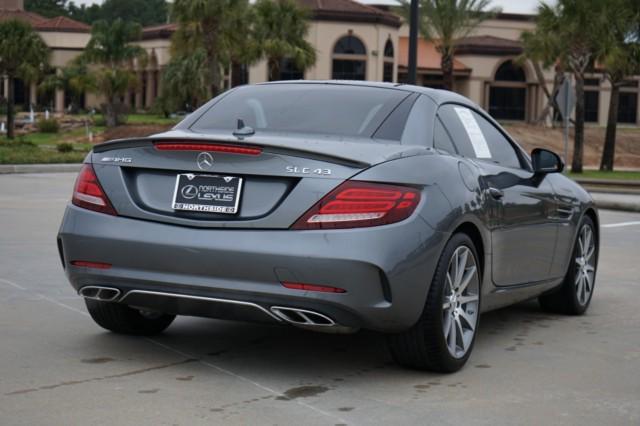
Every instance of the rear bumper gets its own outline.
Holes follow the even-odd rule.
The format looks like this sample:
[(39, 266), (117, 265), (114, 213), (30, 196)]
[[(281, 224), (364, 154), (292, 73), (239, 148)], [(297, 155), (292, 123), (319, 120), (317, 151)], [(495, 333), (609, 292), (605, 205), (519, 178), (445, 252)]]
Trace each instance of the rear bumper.
[[(270, 312), (273, 306), (307, 309), (326, 315), (342, 326), (392, 332), (406, 329), (416, 322), (422, 310), (440, 252), (448, 236), (435, 231), (417, 215), (401, 223), (364, 229), (323, 231), (198, 229), (99, 214), (70, 205), (67, 209), (58, 235), (60, 248), (66, 274), (73, 287), (78, 290), (85, 286), (106, 286), (118, 289), (122, 295), (118, 301), (136, 306), (160, 309), (177, 314), (279, 322), (277, 315), (251, 315), (238, 304), (200, 306), (199, 298), (244, 302), (257, 306), (253, 313), (262, 310)], [(288, 289), (281, 285), (282, 280), (343, 288), (347, 293), (322, 293)], [(73, 260), (104, 262), (113, 265), (110, 269), (94, 269), (70, 265)], [(152, 296), (153, 292), (192, 296), (164, 299)]]

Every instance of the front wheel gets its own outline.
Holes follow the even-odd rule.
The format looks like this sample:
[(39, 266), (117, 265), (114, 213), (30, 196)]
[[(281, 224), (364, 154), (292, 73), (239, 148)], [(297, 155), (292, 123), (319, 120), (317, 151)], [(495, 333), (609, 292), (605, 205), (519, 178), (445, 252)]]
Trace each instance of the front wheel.
[(101, 301), (90, 299), (85, 299), (86, 305), (90, 315), (97, 324), (106, 329), (117, 333), (137, 335), (154, 335), (162, 332), (174, 321), (175, 315), (154, 312), (142, 311), (123, 304)]
[(581, 222), (569, 268), (561, 287), (552, 293), (540, 296), (539, 301), (543, 309), (551, 312), (580, 315), (586, 311), (593, 295), (596, 274), (598, 253), (598, 243), (594, 223), (590, 217), (585, 216)]
[(391, 353), (396, 362), (407, 367), (440, 372), (455, 372), (465, 364), (472, 350), (479, 321), (480, 295), (480, 274), (478, 258), (474, 244), (466, 234), (459, 233), (454, 235), (447, 244), (439, 260), (431, 285), (424, 310), (420, 319), (412, 328), (405, 332), (390, 336), (388, 340)]

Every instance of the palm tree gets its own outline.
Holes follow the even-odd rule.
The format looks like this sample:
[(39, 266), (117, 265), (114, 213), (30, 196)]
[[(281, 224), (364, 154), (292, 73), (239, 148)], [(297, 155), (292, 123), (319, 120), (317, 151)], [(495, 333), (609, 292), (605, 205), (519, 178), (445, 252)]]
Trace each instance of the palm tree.
[(107, 127), (116, 127), (120, 122), (120, 118), (123, 110), (120, 99), (136, 82), (136, 75), (127, 66), (130, 61), (137, 59), (144, 62), (146, 54), (143, 48), (129, 43), (140, 38), (141, 32), (140, 25), (118, 19), (112, 22), (98, 21), (93, 24), (91, 38), (82, 54), (76, 61), (76, 66), (87, 66), (88, 72), (86, 82), (86, 89), (102, 95), (105, 99), (102, 107)]
[(640, 73), (640, 6), (633, 0), (607, 0), (607, 19), (608, 29), (601, 38), (600, 53), (597, 61), (604, 66), (605, 74), (611, 85), (611, 91), (604, 147), (600, 165), (600, 171), (613, 171), (614, 165), (616, 136), (620, 89), (628, 77)]
[(49, 54), (49, 49), (39, 35), (34, 31), (30, 25), (17, 20), (8, 20), (0, 23), (0, 74), (8, 77), (9, 87), (7, 98), (7, 137), (11, 140), (14, 136), (15, 118), (14, 111), (15, 79), (19, 78), (34, 81), (42, 72), (48, 62)]
[[(547, 100), (546, 104), (541, 113), (536, 120), (537, 123), (544, 123), (547, 117), (551, 116), (553, 120), (553, 112), (559, 110), (555, 98), (564, 79), (564, 69), (561, 63), (557, 63), (557, 59), (560, 55), (559, 46), (554, 39), (552, 34), (535, 30), (533, 31), (526, 31), (521, 34), (521, 40), (523, 47), (523, 53), (517, 58), (517, 62), (521, 63), (527, 61), (531, 63), (538, 81), (539, 86), (542, 90)], [(550, 92), (547, 86), (543, 68), (547, 69), (552, 67), (556, 70), (552, 89)]]
[(208, 74), (206, 64), (206, 51), (202, 48), (197, 48), (193, 52), (176, 56), (172, 56), (172, 58), (163, 71), (162, 79), (163, 83), (163, 90), (158, 100), (158, 104), (166, 115), (177, 110), (183, 110), (191, 111), (202, 103), (207, 95), (208, 89)]
[[(470, 35), (481, 22), (499, 13), (501, 9), (497, 8), (489, 9), (492, 0), (420, 0), (420, 31), (425, 38), (434, 42), (437, 50), (441, 55), (441, 65), (444, 87), (448, 90), (453, 90), (454, 84), (453, 70), (456, 45), (459, 40)], [(402, 0), (402, 13), (408, 21), (410, 13), (410, 1)]]
[(305, 38), (309, 26), (308, 21), (309, 15), (307, 10), (301, 8), (295, 0), (258, 0), (254, 6), (255, 17), (253, 31), (253, 36), (259, 45), (263, 55), (267, 58), (270, 81), (280, 80), (281, 76), (280, 66), (283, 59), (292, 59), (298, 69), (304, 70), (315, 63), (316, 53), (313, 47)]
[(179, 24), (178, 30), (174, 35), (172, 42), (173, 51), (192, 52), (198, 48), (202, 48), (206, 53), (206, 61), (210, 91), (210, 95), (216, 96), (221, 90), (223, 70), (234, 60), (255, 55), (256, 51), (255, 47), (250, 44), (249, 0), (175, 0), (171, 9), (172, 18)]
[(585, 117), (584, 76), (588, 68), (593, 65), (597, 52), (597, 47), (600, 39), (607, 30), (606, 16), (603, 12), (607, 2), (599, 0), (558, 0), (557, 5), (553, 6), (544, 3), (540, 3), (536, 20), (536, 32), (543, 34), (555, 44), (554, 50), (557, 54), (557, 60), (563, 67), (572, 72), (575, 82), (576, 105), (575, 110), (574, 148), (571, 171), (575, 173), (581, 173), (583, 168), (584, 122)]

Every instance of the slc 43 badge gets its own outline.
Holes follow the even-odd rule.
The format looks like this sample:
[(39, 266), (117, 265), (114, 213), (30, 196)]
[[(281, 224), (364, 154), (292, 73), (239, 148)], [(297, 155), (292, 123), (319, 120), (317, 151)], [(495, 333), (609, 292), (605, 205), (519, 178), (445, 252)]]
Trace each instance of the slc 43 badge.
[(286, 166), (286, 173), (303, 174), (311, 174), (325, 176), (331, 175), (331, 169), (321, 168), (300, 167), (298, 166)]

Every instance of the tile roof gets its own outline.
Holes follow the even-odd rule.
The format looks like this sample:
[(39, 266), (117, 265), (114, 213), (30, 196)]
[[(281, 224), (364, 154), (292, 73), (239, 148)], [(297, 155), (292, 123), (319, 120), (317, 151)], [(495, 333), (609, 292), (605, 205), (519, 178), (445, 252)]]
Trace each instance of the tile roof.
[(370, 6), (362, 4), (352, 0), (297, 0), (299, 4), (311, 10), (312, 18), (316, 20), (342, 21), (353, 22), (364, 22), (379, 23), (395, 27), (400, 27), (401, 21), (399, 17), (392, 13)]
[(50, 19), (45, 20), (33, 26), (38, 30), (46, 31), (79, 32), (91, 32), (91, 26), (82, 22), (76, 21), (70, 18), (62, 16), (58, 16)]
[(516, 55), (522, 53), (522, 45), (521, 41), (508, 39), (487, 35), (483, 35), (479, 36), (472, 36), (461, 39), (457, 41), (456, 53), (461, 55), (468, 54), (490, 55), (497, 56), (501, 56)]
[[(383, 24), (398, 28), (401, 24), (401, 19), (394, 14), (371, 6), (365, 5), (352, 0), (296, 0), (301, 6), (310, 10), (312, 20), (338, 21), (349, 22), (366, 22)], [(163, 24), (143, 28), (142, 39), (169, 38), (177, 28), (177, 24)]]
[(77, 32), (91, 32), (91, 26), (81, 22), (65, 17), (61, 16), (49, 19), (35, 13), (22, 10), (8, 10), (4, 9), (0, 11), (0, 21), (15, 19), (28, 23), (37, 31)]
[(142, 33), (142, 39), (170, 38), (173, 33), (178, 29), (178, 25), (174, 23), (164, 24), (151, 26), (143, 28)]

